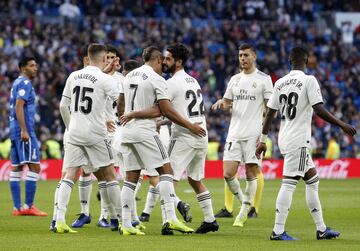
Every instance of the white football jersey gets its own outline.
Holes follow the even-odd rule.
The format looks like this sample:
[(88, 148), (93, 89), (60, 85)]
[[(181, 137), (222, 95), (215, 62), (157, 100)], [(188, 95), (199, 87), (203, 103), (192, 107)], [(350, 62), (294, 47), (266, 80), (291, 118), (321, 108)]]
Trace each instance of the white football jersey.
[(92, 66), (88, 66), (80, 70), (71, 73), (69, 77), (67, 78), (65, 87), (63, 92), (63, 96), (68, 98), (71, 100), (70, 109), (70, 122), (68, 131), (69, 143), (80, 145), (93, 145), (107, 138), (107, 132), (105, 124), (106, 119), (105, 112), (106, 100), (108, 96), (114, 101), (118, 99), (119, 92), (117, 84), (113, 77), (102, 72), (98, 67)]
[[(125, 113), (133, 111), (138, 111), (150, 108), (159, 100), (164, 99), (169, 99), (167, 93), (167, 85), (165, 79), (154, 71), (153, 68), (147, 65), (143, 65), (127, 74), (123, 85), (124, 89), (125, 107)], [(122, 140), (123, 143), (131, 143), (140, 142), (156, 134), (156, 120), (155, 119), (134, 119), (130, 121), (123, 127)]]
[(229, 82), (224, 97), (232, 101), (232, 109), (231, 120), (228, 133), (227, 141), (232, 141), (245, 140), (260, 136), (262, 128), (264, 105), (265, 99), (269, 99), (273, 88), (272, 82), (270, 76), (256, 69), (252, 74), (246, 74), (242, 72), (233, 76)]
[(306, 147), (310, 148), (311, 138), (311, 125), (313, 110), (312, 106), (319, 103), (322, 103), (323, 101), (319, 85), (315, 77), (311, 75), (307, 75), (303, 72), (298, 70), (292, 70), (285, 76), (276, 81), (273, 93), (267, 105), (270, 108), (276, 110), (280, 110), (281, 120), (279, 135), (279, 147), (282, 154), (288, 153), (301, 147)]
[[(106, 105), (105, 109), (106, 117), (107, 120), (111, 120), (115, 122), (118, 122), (117, 109), (117, 100), (113, 101), (110, 97), (107, 97), (106, 101)], [(112, 75), (116, 82), (118, 87), (118, 95), (121, 93), (123, 93), (123, 85), (124, 77), (121, 73), (117, 72), (116, 72)], [(109, 136), (113, 136), (114, 133), (109, 133)]]
[[(201, 123), (201, 127), (203, 127), (206, 131), (206, 123), (204, 103), (201, 91), (201, 88), (196, 79), (192, 77), (183, 70), (179, 70), (181, 71), (176, 72), (173, 77), (167, 80), (169, 97), (173, 107), (179, 114), (186, 118), (193, 123), (197, 122)], [(207, 148), (208, 138), (206, 137), (200, 137), (192, 133), (187, 129), (175, 123), (172, 123), (171, 136), (171, 140), (177, 140), (182, 141), (194, 148)]]

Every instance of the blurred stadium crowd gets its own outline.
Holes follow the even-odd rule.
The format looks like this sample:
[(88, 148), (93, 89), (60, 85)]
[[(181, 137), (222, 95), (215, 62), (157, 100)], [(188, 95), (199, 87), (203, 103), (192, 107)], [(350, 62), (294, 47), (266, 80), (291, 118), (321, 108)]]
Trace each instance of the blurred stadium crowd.
[[(193, 53), (187, 67), (190, 74), (197, 78), (203, 89), (209, 130), (209, 141), (220, 142), (219, 154), (224, 143), (230, 119), (229, 114), (210, 112), (210, 106), (221, 97), (231, 76), (239, 71), (238, 62), (238, 47), (243, 41), (257, 46), (258, 68), (271, 76), (274, 82), (289, 71), (287, 56), (290, 48), (295, 44), (304, 44), (311, 50), (308, 67), (308, 73), (314, 74), (320, 82), (326, 106), (332, 113), (360, 129), (360, 26), (353, 31), (337, 28), (334, 23), (332, 12), (337, 11), (360, 11), (359, 1), (348, 1), (272, 0), (268, 1), (212, 0), (181, 1), (137, 0), (110, 0), (56, 1), (15, 0), (13, 1), (0, 1), (0, 141), (5, 142), (9, 134), (8, 121), (9, 97), (12, 81), (18, 76), (17, 61), (22, 54), (35, 55), (39, 64), (39, 73), (34, 83), (38, 99), (38, 135), (43, 146), (44, 156), (53, 157), (46, 149), (46, 141), (51, 139), (61, 144), (64, 128), (58, 108), (63, 88), (68, 74), (72, 71), (80, 68), (79, 55), (79, 48), (89, 42), (111, 43), (119, 48), (122, 62), (128, 59), (141, 60), (142, 48), (151, 44), (164, 48), (172, 42), (181, 42), (187, 44)], [(360, 135), (352, 139), (315, 117), (313, 125), (313, 147), (315, 157), (324, 157), (330, 139), (337, 143), (341, 150), (341, 157), (360, 157)], [(271, 136), (274, 148), (272, 158), (280, 157), (276, 142), (278, 128)]]

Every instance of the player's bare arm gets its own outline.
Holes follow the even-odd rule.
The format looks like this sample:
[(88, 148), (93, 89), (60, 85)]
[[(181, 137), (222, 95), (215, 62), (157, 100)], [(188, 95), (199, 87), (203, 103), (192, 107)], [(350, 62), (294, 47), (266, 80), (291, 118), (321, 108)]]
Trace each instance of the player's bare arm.
[(120, 122), (120, 117), (124, 114), (125, 108), (125, 100), (124, 95), (125, 94), (121, 93), (120, 92), (117, 104), (117, 112), (119, 119)]
[(169, 100), (165, 99), (161, 99), (163, 100), (159, 100), (159, 105), (162, 115), (168, 118), (173, 122), (188, 129), (193, 133), (199, 136), (204, 137), (206, 136), (206, 131), (198, 124), (200, 123), (192, 123), (184, 118), (177, 112), (173, 109), (171, 104)]
[(232, 100), (224, 98), (223, 98), (219, 100), (214, 104), (212, 106), (212, 110), (216, 111), (216, 110), (220, 109), (224, 111), (229, 111), (231, 109), (232, 105)]
[(264, 119), (267, 113), (267, 109), (269, 109), (267, 107), (268, 99), (264, 99), (264, 108), (263, 113), (263, 117)]
[(273, 109), (269, 108), (268, 107), (268, 111), (266, 115), (265, 120), (263, 125), (262, 134), (260, 138), (259, 142), (256, 149), (256, 156), (259, 160), (261, 157), (263, 152), (264, 153), (265, 153), (267, 149), (266, 144), (266, 139), (271, 127), (271, 124), (274, 118), (277, 111)]
[(322, 103), (318, 103), (313, 106), (313, 108), (315, 112), (319, 117), (332, 124), (338, 126), (347, 134), (351, 136), (354, 136), (356, 133), (356, 129), (350, 125), (338, 119), (330, 113), (324, 108)]
[(161, 116), (161, 113), (158, 105), (154, 105), (153, 107), (138, 111), (134, 111), (124, 114), (120, 116), (120, 124), (123, 125), (124, 125), (131, 120), (136, 118), (141, 119), (147, 119), (156, 118)]
[(62, 96), (59, 107), (61, 116), (66, 128), (70, 127), (69, 126), (70, 120), (70, 111), (69, 107), (71, 102), (71, 99), (67, 97), (63, 96)]
[(24, 113), (24, 109), (25, 101), (21, 99), (17, 99), (16, 102), (15, 107), (16, 117), (19, 123), (20, 129), (21, 127), (21, 140), (27, 142), (29, 139), (29, 135), (26, 127)]

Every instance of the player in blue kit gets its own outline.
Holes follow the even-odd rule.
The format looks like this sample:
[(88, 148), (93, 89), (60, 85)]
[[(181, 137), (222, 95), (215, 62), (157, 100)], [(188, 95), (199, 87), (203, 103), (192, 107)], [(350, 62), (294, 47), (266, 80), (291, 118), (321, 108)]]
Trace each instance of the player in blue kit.
[[(10, 94), (10, 111), (9, 120), (11, 147), (11, 152), (12, 170), (10, 174), (10, 187), (14, 204), (13, 216), (27, 215), (38, 216), (47, 216), (47, 213), (41, 211), (33, 205), (36, 188), (36, 183), (39, 175), (40, 167), (40, 156), (38, 142), (35, 132), (35, 119), (36, 107), (35, 100), (36, 98), (34, 89), (32, 85), (31, 80), (35, 78), (38, 68), (34, 57), (23, 57), (19, 62), (20, 76), (14, 82)], [(21, 190), (20, 183), (23, 167), (26, 163), (29, 168), (25, 180), (25, 202), (23, 208), (21, 205)]]

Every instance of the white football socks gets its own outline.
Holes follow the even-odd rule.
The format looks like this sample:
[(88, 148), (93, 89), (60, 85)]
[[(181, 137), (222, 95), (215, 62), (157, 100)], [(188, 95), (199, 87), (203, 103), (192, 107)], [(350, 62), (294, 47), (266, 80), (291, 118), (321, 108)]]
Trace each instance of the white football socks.
[(304, 183), (306, 183), (305, 188), (306, 186), (306, 202), (314, 222), (316, 225), (317, 230), (322, 232), (326, 230), (326, 226), (323, 219), (321, 203), (320, 202), (318, 193), (319, 181), (318, 175), (316, 175), (311, 178)]
[(294, 179), (283, 179), (282, 184), (277, 197), (276, 204), (275, 224), (273, 230), (277, 235), (282, 234), (285, 230), (285, 225), (286, 221), (291, 205), (292, 201), (292, 197), (297, 185), (298, 181)]
[(91, 176), (84, 176), (86, 177), (80, 176), (79, 181), (79, 196), (81, 209), (81, 213), (85, 214), (85, 215), (89, 216), (89, 207), (92, 190), (92, 181)]
[(204, 221), (210, 223), (214, 221), (215, 221), (215, 219), (213, 211), (211, 196), (209, 191), (206, 191), (202, 193), (196, 195), (197, 199), (202, 210), (204, 215)]

